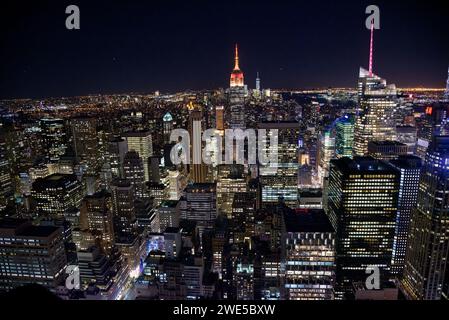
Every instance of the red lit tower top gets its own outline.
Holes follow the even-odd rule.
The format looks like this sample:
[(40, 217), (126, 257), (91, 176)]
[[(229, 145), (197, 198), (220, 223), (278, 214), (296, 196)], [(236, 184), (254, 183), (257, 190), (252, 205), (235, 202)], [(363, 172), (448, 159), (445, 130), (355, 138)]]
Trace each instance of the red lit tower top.
[(243, 87), (244, 85), (244, 76), (242, 71), (240, 70), (239, 65), (238, 49), (238, 45), (236, 43), (235, 50), (235, 65), (230, 78), (230, 87)]

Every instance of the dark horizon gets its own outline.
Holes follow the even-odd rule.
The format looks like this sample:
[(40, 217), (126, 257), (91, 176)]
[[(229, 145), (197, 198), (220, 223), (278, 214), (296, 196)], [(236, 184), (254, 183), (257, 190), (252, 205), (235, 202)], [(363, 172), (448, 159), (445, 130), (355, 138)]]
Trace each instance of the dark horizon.
[[(232, 69), (234, 44), (238, 42), (240, 49), (240, 66), (245, 75), (245, 84), (254, 89), (256, 72), (260, 73), (263, 88), (280, 89), (299, 89), (337, 87), (356, 88), (358, 67), (368, 67), (369, 32), (365, 27), (365, 7), (373, 3), (380, 7), (381, 29), (375, 31), (374, 72), (399, 87), (423, 87), (444, 88), (449, 64), (449, 6), (441, 1), (429, 1), (424, 5), (417, 1), (347, 1), (337, 4), (326, 1), (312, 4), (304, 1), (274, 1), (216, 2), (199, 0), (186, 2), (157, 0), (149, 2), (138, 1), (118, 2), (96, 1), (92, 3), (84, 1), (42, 1), (38, 3), (19, 2), (2, 9), (0, 27), (1, 50), (0, 99), (78, 96), (92, 94), (149, 93), (158, 90), (163, 93), (191, 90), (208, 90), (228, 87), (229, 75)], [(65, 30), (65, 7), (70, 4), (79, 5), (81, 14), (81, 30)]]

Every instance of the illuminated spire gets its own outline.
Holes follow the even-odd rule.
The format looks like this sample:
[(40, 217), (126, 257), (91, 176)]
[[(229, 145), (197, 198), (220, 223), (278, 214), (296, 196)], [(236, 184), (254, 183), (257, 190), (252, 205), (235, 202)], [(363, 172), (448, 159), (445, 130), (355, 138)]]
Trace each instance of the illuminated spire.
[(235, 65), (234, 70), (239, 70), (239, 64), (238, 49), (238, 44), (236, 44), (235, 47)]
[(369, 63), (369, 75), (372, 76), (373, 74), (373, 53), (374, 47), (373, 49), (374, 42), (373, 44), (374, 30), (374, 18), (371, 22), (371, 31), (370, 46)]
[(233, 70), (231, 74), (230, 83), (230, 87), (243, 87), (244, 85), (244, 76), (242, 71), (240, 70), (239, 65), (238, 46), (236, 43), (235, 48), (235, 65)]

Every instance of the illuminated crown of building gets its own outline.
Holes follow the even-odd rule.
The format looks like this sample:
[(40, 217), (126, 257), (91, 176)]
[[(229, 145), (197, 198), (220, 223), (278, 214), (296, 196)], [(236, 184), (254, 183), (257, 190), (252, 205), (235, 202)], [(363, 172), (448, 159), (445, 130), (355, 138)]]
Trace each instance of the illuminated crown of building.
[(236, 43), (235, 50), (235, 65), (230, 77), (230, 87), (243, 87), (244, 85), (244, 76), (242, 71), (240, 70), (239, 65), (238, 46)]

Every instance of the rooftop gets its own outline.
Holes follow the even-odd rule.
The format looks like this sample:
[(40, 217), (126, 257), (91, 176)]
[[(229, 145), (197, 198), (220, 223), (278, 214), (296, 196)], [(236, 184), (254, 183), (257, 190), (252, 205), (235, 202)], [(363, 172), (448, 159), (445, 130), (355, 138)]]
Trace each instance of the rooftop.
[(338, 159), (331, 160), (331, 166), (337, 166), (341, 170), (346, 173), (390, 173), (395, 170), (391, 165), (386, 162), (376, 159), (370, 156), (365, 157), (355, 157), (352, 159), (346, 157)]
[(398, 141), (383, 140), (381, 141), (370, 141), (369, 144), (376, 146), (406, 146), (405, 144)]
[(284, 214), (285, 223), (287, 232), (325, 232), (327, 233), (335, 231), (323, 209), (295, 209), (297, 210), (287, 211)]
[(33, 184), (33, 188), (41, 188), (43, 187), (48, 188), (48, 187), (52, 188), (63, 187), (68, 183), (76, 182), (78, 180), (77, 179), (76, 175), (70, 174), (53, 174), (44, 178), (38, 178)]
[(422, 159), (416, 156), (409, 155), (411, 156), (401, 156), (396, 159), (390, 160), (390, 162), (394, 167), (398, 168), (402, 168), (411, 169), (415, 168), (417, 169), (422, 167)]
[(2, 234), (6, 234), (19, 236), (30, 237), (34, 237), (43, 238), (48, 237), (59, 230), (61, 228), (54, 226), (37, 226), (31, 225), (30, 221), (23, 219), (19, 219), (8, 218), (0, 220), (0, 230)]

